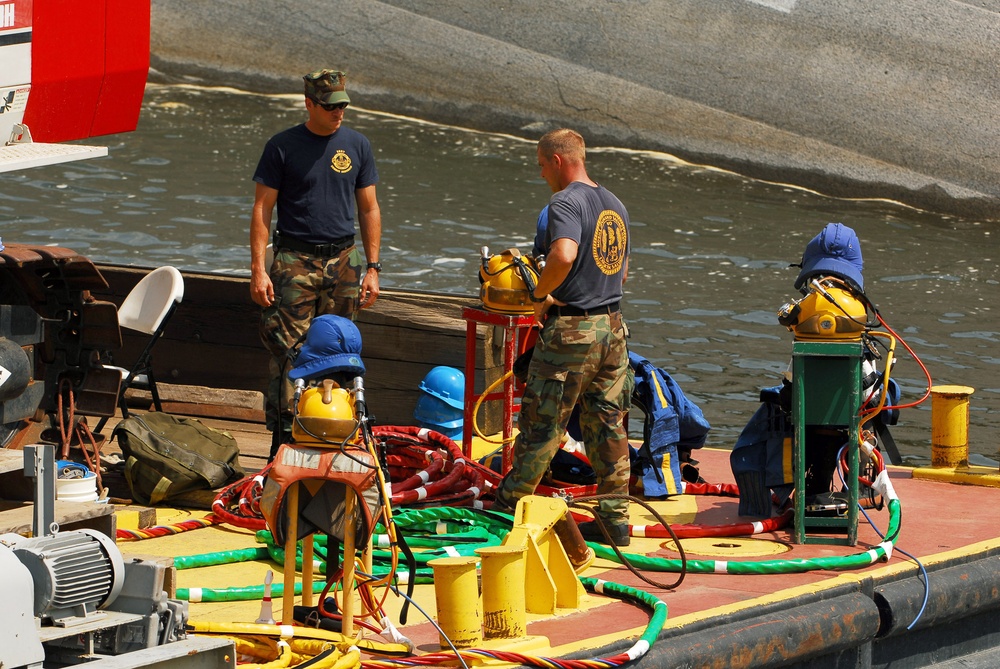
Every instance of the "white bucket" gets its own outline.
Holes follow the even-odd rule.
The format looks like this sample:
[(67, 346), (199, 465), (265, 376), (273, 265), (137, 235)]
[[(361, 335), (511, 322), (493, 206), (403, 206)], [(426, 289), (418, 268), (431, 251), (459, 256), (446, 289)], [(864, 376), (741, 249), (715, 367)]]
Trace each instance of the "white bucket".
[[(94, 472), (87, 470), (82, 478), (56, 478), (56, 497), (58, 501), (81, 502), (93, 502), (98, 500), (97, 479)], [(62, 471), (64, 466), (76, 464), (60, 460), (57, 464), (57, 471)]]

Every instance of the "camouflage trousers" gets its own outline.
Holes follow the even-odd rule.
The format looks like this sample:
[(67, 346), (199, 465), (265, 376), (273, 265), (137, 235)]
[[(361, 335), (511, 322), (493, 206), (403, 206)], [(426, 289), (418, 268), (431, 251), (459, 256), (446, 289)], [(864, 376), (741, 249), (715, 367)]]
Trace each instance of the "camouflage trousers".
[(333, 257), (323, 258), (284, 249), (277, 250), (269, 273), (274, 288), (275, 299), (271, 306), (263, 309), (260, 325), (260, 338), (271, 355), (269, 367), (270, 379), (265, 398), (265, 415), (268, 429), (273, 431), (277, 428), (279, 412), (283, 413), (282, 428), (286, 431), (291, 428), (289, 403), (295, 391), (287, 376), (313, 317), (325, 314), (333, 314), (353, 319), (357, 309), (363, 270), (361, 252), (355, 245)]
[[(631, 405), (634, 376), (628, 358), (625, 331), (620, 312), (588, 317), (549, 317), (541, 330), (529, 368), (518, 420), (519, 432), (513, 447), (513, 467), (503, 481), (497, 495), (501, 502), (513, 507), (519, 498), (533, 494), (559, 447), (575, 404), (581, 403), (580, 426), (586, 451), (597, 476), (599, 494), (627, 495), (630, 470), (629, 448), (624, 419)], [(603, 519), (614, 524), (628, 524), (628, 500), (601, 500), (598, 510)]]

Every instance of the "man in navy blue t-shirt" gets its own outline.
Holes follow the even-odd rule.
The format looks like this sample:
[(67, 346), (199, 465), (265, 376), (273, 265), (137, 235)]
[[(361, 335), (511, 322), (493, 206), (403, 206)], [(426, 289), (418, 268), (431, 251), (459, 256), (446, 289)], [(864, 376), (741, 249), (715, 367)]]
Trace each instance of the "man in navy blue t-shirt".
[[(327, 313), (352, 318), (357, 309), (372, 306), (379, 295), (381, 216), (376, 194), (378, 174), (370, 143), (363, 134), (342, 125), (349, 100), (343, 71), (324, 69), (303, 76), (307, 120), (272, 137), (266, 144), (253, 176), (256, 186), (250, 228), (252, 300), (263, 308), (260, 335), (272, 356), (266, 407), (267, 425), (274, 435), (271, 454), (289, 438), (291, 412), (287, 404), (293, 392), (286, 376), (290, 359), (314, 317)], [(355, 218), (367, 261), (366, 266), (355, 243)], [(265, 264), (267, 242), (273, 241), (274, 259), (269, 269)], [(271, 217), (276, 207), (278, 217), (271, 236)]]

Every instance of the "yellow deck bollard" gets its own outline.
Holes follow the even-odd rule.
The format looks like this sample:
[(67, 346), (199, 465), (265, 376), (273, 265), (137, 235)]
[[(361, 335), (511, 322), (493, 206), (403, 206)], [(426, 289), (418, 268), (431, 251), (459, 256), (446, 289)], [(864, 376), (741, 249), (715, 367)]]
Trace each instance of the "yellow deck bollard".
[(951, 468), (968, 466), (969, 398), (974, 391), (972, 387), (953, 385), (943, 385), (931, 387), (932, 403), (932, 449), (931, 458), (933, 467), (946, 467)]
[(475, 550), (482, 560), (483, 624), (485, 639), (516, 639), (524, 637), (527, 631), (527, 620), (524, 589), (526, 556), (527, 550), (526, 546), (492, 546)]
[[(529, 613), (553, 614), (557, 607), (579, 609), (584, 593), (584, 588), (578, 578), (573, 564), (556, 531), (556, 527), (567, 513), (567, 504), (563, 499), (530, 495), (518, 500), (514, 516), (514, 526), (504, 539), (503, 546), (526, 548), (527, 550), (524, 581), (525, 607)], [(574, 547), (574, 555), (580, 554)]]
[[(458, 648), (470, 648), (482, 644), (482, 616), (480, 610), (479, 583), (476, 566), (479, 561), (477, 557), (448, 557), (434, 559), (428, 562), (433, 571), (438, 624), (443, 634)], [(442, 636), (439, 644), (443, 650), (449, 648), (447, 639)]]

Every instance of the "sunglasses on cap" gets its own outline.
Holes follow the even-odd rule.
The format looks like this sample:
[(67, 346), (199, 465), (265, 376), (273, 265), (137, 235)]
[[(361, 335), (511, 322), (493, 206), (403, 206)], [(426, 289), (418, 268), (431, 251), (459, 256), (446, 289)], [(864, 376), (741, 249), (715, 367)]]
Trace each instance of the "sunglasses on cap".
[(316, 105), (327, 111), (342, 110), (349, 106), (349, 102), (342, 102), (329, 104), (320, 102), (317, 98), (310, 98)]

